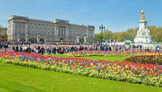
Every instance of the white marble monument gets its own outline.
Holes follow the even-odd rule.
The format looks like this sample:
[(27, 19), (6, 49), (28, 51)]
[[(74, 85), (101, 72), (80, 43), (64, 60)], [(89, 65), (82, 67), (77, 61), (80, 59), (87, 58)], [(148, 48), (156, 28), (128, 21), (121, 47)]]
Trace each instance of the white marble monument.
[(139, 31), (138, 29), (137, 34), (134, 40), (135, 43), (151, 43), (152, 42), (151, 39), (150, 32), (147, 28), (147, 21), (145, 19), (144, 12), (145, 11), (141, 9), (142, 15), (141, 20), (139, 22)]

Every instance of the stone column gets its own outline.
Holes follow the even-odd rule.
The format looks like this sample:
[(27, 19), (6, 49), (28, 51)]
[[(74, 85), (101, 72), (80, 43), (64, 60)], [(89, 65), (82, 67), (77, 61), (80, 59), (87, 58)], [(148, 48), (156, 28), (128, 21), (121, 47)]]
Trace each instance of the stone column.
[(94, 31), (93, 30), (93, 40), (95, 36)]
[(60, 31), (59, 29), (60, 35), (58, 36), (62, 36), (62, 27), (60, 27)]
[(66, 28), (64, 26), (64, 37), (66, 37)]
[(15, 24), (13, 20), (12, 22), (13, 24), (12, 28), (13, 32), (12, 34), (15, 35)]
[(62, 36), (64, 37), (64, 27), (62, 27), (62, 34), (63, 32)]
[(89, 33), (88, 35), (88, 30), (86, 30), (86, 35), (88, 39), (89, 37), (88, 38)]
[(56, 27), (54, 27), (54, 35), (55, 37), (58, 36), (58, 28)]
[(46, 36), (45, 35), (44, 40), (45, 44), (47, 40)]
[(25, 24), (25, 34), (29, 33), (28, 32), (28, 24)]
[(66, 28), (65, 32), (66, 30), (65, 35), (65, 37), (70, 37), (69, 31), (71, 30), (67, 27)]
[(79, 37), (78, 35), (76, 41), (77, 39), (77, 43), (79, 43)]
[(40, 35), (37, 35), (37, 43), (41, 42), (40, 41)]
[(85, 35), (84, 39), (84, 43), (87, 43), (87, 39)]
[[(12, 32), (11, 30), (11, 36), (10, 37), (12, 38), (9, 38), (9, 35), (8, 37), (11, 41), (15, 41), (16, 40), (14, 36), (15, 34), (15, 24), (13, 20), (12, 19), (11, 26), (12, 24), (11, 28)], [(7, 30), (8, 30), (8, 29), (7, 28)]]

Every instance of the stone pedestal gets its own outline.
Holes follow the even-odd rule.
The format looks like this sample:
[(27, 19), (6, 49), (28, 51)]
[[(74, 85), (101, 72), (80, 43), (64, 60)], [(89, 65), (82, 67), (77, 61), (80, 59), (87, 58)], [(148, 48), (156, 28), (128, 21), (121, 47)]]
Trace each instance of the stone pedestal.
[(139, 23), (139, 31), (138, 29), (137, 34), (134, 40), (134, 42), (139, 43), (151, 43), (152, 42), (150, 34), (150, 32), (147, 28), (147, 21), (145, 20), (140, 20)]

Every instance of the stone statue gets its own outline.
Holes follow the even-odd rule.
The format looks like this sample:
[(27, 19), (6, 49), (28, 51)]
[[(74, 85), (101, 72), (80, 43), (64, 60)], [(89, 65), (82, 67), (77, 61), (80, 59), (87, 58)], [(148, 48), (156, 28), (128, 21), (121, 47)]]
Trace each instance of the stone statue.
[(109, 43), (111, 43), (111, 39), (109, 39)]
[(18, 42), (20, 42), (20, 35), (18, 35)]
[(145, 10), (141, 9), (142, 16), (140, 21), (139, 22), (139, 28), (136, 36), (134, 40), (135, 43), (151, 43), (152, 42), (150, 32), (147, 28), (147, 22), (144, 15), (144, 11)]
[(144, 20), (145, 19), (144, 12), (144, 11), (141, 7), (141, 11), (142, 15), (141, 20)]

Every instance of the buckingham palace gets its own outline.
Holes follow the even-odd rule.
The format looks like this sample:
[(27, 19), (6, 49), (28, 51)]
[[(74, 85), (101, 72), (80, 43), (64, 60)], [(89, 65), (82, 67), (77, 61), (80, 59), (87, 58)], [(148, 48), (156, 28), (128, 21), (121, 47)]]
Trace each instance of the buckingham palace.
[(68, 20), (56, 19), (49, 21), (36, 19), (32, 19), (27, 17), (21, 16), (11, 16), (8, 20), (8, 27), (7, 29), (8, 41), (28, 42), (36, 43), (43, 42), (74, 42), (81, 43), (94, 42), (94, 31), (95, 27), (91, 25), (75, 24), (70, 24)]

